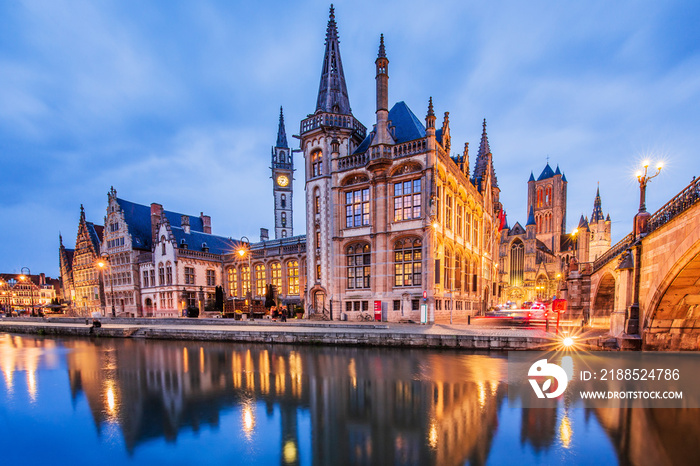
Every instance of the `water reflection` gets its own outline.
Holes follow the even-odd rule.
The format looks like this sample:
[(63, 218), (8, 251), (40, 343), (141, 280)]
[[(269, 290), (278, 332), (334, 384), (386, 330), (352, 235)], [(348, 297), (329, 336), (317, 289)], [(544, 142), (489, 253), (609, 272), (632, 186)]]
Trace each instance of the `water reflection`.
[(556, 409), (522, 409), (507, 405), (506, 354), (472, 354), (433, 351), (343, 348), (308, 348), (291, 346), (125, 340), (48, 339), (0, 335), (0, 364), (8, 397), (18, 395), (20, 372), (26, 372), (25, 390), (29, 401), (35, 401), (54, 389), (42, 386), (41, 371), (61, 369), (67, 371), (68, 396), (74, 405), (84, 398), (99, 436), (115, 437), (107, 432), (119, 432), (129, 462), (142, 445), (144, 450), (161, 438), (176, 448), (179, 436), (190, 440), (206, 427), (214, 432), (201, 447), (216, 448), (233, 443), (242, 447), (240, 462), (266, 464), (433, 464), (446, 465), (500, 463), (504, 461), (525, 463), (560, 462), (566, 458), (578, 463), (603, 458), (623, 464), (683, 464), (695, 455), (688, 439), (700, 437), (700, 420), (694, 410), (584, 410), (564, 404)]

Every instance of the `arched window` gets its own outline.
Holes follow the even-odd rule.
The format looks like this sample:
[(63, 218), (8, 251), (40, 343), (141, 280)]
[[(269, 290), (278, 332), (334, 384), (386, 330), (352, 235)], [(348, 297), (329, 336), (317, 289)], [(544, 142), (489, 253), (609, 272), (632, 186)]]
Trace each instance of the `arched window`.
[(472, 292), (478, 292), (478, 271), (477, 264), (476, 260), (473, 260), (472, 263), (471, 267), (472, 289), (471, 287)]
[(452, 230), (452, 196), (448, 195), (447, 194), (446, 199), (445, 205), (446, 213), (445, 220), (446, 228)]
[(319, 150), (315, 150), (317, 151), (312, 152), (311, 156), (312, 170), (312, 177), (314, 177), (322, 175), (322, 152)]
[(266, 273), (264, 264), (258, 264), (254, 266), (255, 270), (255, 280), (256, 286), (255, 288), (256, 292), (256, 296), (265, 296), (266, 292)]
[(170, 286), (173, 282), (172, 266), (170, 262), (169, 261), (166, 265), (166, 272), (165, 270), (166, 277), (166, 281), (165, 283)]
[(443, 268), (444, 272), (444, 287), (447, 291), (452, 288), (451, 272), (451, 255), (449, 249), (445, 247), (444, 260), (444, 264)]
[(524, 245), (520, 239), (516, 239), (512, 244), (510, 250), (510, 286), (520, 286), (523, 284), (524, 262)]
[(552, 187), (551, 186), (547, 186), (545, 192), (545, 206), (550, 206), (551, 204)]
[(286, 238), (287, 236), (287, 232), (286, 230), (282, 230), (281, 235), (282, 238)]
[(299, 263), (296, 261), (291, 261), (287, 263), (287, 294), (292, 295), (299, 295)]
[(228, 289), (229, 297), (236, 297), (238, 294), (238, 273), (237, 269), (233, 267), (229, 267), (227, 270), (228, 285)]
[(536, 292), (537, 298), (538, 300), (542, 300), (546, 299), (547, 295), (547, 281), (545, 277), (541, 276), (537, 278), (536, 283)]
[(285, 208), (286, 206), (286, 194), (282, 193), (281, 196), (280, 200), (281, 208)]
[(161, 236), (161, 241), (162, 251), (162, 255), (165, 255), (166, 253), (166, 247), (165, 240), (165, 236)]
[(247, 297), (251, 290), (251, 273), (250, 268), (246, 265), (241, 266), (241, 273), (242, 287), (243, 297)]
[(320, 214), (321, 207), (320, 204), (320, 191), (317, 187), (314, 192), (314, 210), (315, 214)]
[(536, 207), (539, 208), (543, 206), (543, 191), (541, 187), (537, 189), (537, 194)]
[(287, 218), (286, 213), (287, 212), (282, 212), (281, 215), (281, 225), (282, 227), (286, 227)]
[(371, 259), (370, 248), (369, 244), (350, 245), (347, 249), (347, 281), (348, 289), (365, 289), (370, 288)]
[(276, 293), (281, 293), (282, 289), (281, 287), (282, 283), (281, 278), (281, 264), (277, 262), (276, 263), (272, 263), (270, 268), (271, 270), (271, 284), (275, 287)]
[(407, 239), (396, 242), (394, 247), (395, 255), (395, 275), (394, 286), (398, 287), (405, 286), (420, 286), (422, 282), (421, 276), (422, 266), (422, 243), (420, 239)]
[(461, 278), (462, 273), (461, 258), (459, 254), (456, 254), (455, 261), (455, 289), (459, 291), (460, 290), (461, 290), (462, 283)]
[(465, 256), (464, 261), (464, 291), (466, 292), (470, 292), (471, 290), (470, 269), (470, 263), (468, 257)]
[(162, 263), (159, 263), (158, 267), (159, 281), (159, 285), (161, 285), (161, 286), (165, 284), (165, 271), (164, 267)]

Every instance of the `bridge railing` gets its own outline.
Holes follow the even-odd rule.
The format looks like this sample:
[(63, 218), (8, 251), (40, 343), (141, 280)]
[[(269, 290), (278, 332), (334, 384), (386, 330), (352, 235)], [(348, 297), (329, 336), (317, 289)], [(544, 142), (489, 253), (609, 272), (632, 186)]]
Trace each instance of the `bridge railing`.
[(655, 213), (651, 217), (648, 222), (647, 233), (650, 233), (663, 225), (695, 204), (700, 198), (700, 178), (693, 180), (688, 186), (668, 202)]
[(634, 234), (630, 233), (613, 246), (597, 259), (593, 263), (593, 272), (595, 272), (601, 268), (611, 260), (620, 254), (629, 247), (632, 242)]

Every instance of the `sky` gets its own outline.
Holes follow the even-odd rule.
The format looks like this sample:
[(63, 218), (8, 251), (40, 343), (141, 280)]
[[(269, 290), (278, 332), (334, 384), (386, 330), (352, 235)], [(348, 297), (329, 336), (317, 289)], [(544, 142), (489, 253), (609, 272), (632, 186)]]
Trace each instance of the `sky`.
[[(258, 240), (260, 227), (274, 229), (270, 151), (276, 140), (279, 110), (283, 105), (289, 143), (298, 148), (299, 121), (315, 111), (330, 3), (317, 1), (269, 2), (148, 0), (57, 0), (35, 1), (0, 0), (0, 273), (19, 273), (23, 267), (55, 277), (59, 275), (59, 232), (66, 247), (74, 248), (82, 203), (88, 220), (102, 225), (111, 185), (121, 198), (147, 205), (155, 201), (174, 212), (211, 215), (214, 235)], [(700, 124), (700, 3), (692, 1), (567, 2), (553, 1), (342, 1), (335, 2), (342, 60), (353, 114), (370, 129), (375, 120), (375, 65), (380, 33), (384, 34), (389, 66), (389, 104), (403, 100), (422, 121), (431, 95), (438, 119), (449, 110), (453, 150), (459, 151), (469, 141), (473, 169), (484, 117), (503, 203), (510, 225), (526, 223), (526, 183), (532, 171), (537, 179), (547, 162), (563, 171), (568, 181), (568, 232), (576, 226), (581, 215), (591, 216), (596, 189), (599, 185), (603, 210), (612, 217), (612, 243), (629, 233), (639, 202), (639, 186), (634, 174), (645, 159), (664, 162), (664, 168), (647, 189), (647, 211), (654, 212), (685, 187), (699, 171)], [(294, 234), (305, 233), (303, 155), (295, 154)]]

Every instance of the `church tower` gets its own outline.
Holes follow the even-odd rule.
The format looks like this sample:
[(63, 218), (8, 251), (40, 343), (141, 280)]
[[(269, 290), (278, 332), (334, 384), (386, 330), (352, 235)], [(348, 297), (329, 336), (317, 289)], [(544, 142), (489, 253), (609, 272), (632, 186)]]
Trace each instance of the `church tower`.
[(593, 212), (589, 223), (590, 233), (589, 260), (594, 261), (611, 247), (611, 222), (609, 214), (605, 219), (603, 213), (599, 187), (598, 187), (594, 203)]
[(280, 112), (278, 132), (276, 145), (272, 149), (272, 158), (271, 165), (273, 184), (274, 207), (275, 223), (275, 239), (278, 239), (293, 236), (293, 213), (292, 208), (293, 180), (293, 163), (292, 152), (289, 148), (286, 136), (282, 106)]
[(562, 235), (566, 234), (566, 220), (567, 182), (565, 175), (561, 173), (558, 165), (553, 172), (548, 162), (536, 181), (532, 173), (528, 183), (528, 211), (534, 211), (535, 229), (537, 239), (541, 240), (555, 255), (561, 251)]
[[(332, 4), (327, 27), (321, 77), (315, 112), (301, 122), (300, 143), (305, 159), (305, 183), (307, 219), (307, 303), (311, 305), (314, 313), (324, 313), (330, 309), (329, 297), (341, 295), (335, 288), (334, 278), (333, 247), (340, 247), (334, 243), (333, 236), (338, 227), (337, 223), (345, 219), (345, 212), (340, 212), (339, 199), (334, 199), (333, 186), (333, 177), (337, 170), (338, 158), (352, 154), (366, 136), (366, 128), (353, 116), (350, 106), (340, 53), (338, 31)], [(362, 198), (363, 192), (357, 195)]]

